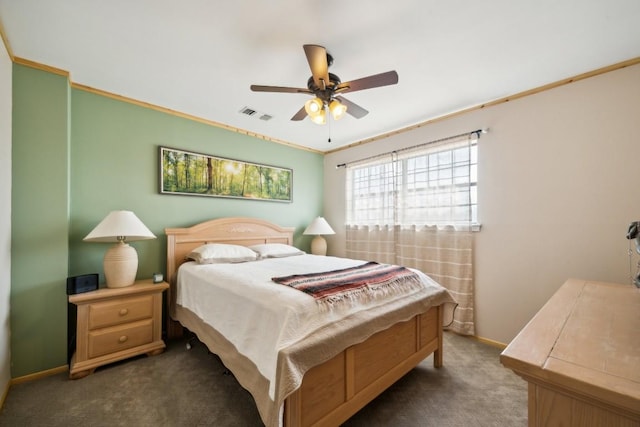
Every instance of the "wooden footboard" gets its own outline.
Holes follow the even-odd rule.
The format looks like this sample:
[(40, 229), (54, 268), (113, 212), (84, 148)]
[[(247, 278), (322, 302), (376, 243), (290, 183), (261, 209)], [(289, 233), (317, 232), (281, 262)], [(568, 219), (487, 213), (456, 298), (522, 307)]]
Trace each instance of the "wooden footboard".
[(285, 400), (284, 424), (286, 427), (337, 426), (353, 415), (428, 356), (434, 352), (434, 366), (438, 367), (442, 366), (442, 307), (438, 306), (405, 322), (399, 323), (374, 335), (365, 341), (348, 348), (330, 360), (309, 370), (304, 376), (301, 387)]

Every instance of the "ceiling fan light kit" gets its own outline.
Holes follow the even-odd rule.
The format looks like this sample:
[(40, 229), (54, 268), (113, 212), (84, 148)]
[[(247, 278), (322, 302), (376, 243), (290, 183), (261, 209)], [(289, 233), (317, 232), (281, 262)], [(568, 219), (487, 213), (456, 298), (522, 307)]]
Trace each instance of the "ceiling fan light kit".
[(307, 88), (300, 88), (273, 86), (251, 85), (250, 90), (260, 92), (299, 93), (315, 95), (290, 119), (294, 121), (303, 120), (307, 115), (315, 124), (326, 124), (326, 109), (330, 112), (334, 120), (339, 120), (347, 113), (358, 119), (368, 114), (367, 110), (340, 95), (344, 93), (390, 85), (398, 84), (398, 76), (396, 71), (390, 71), (342, 83), (337, 75), (328, 72), (328, 68), (333, 62), (333, 58), (324, 47), (317, 45), (302, 45), (312, 74), (307, 83)]
[[(326, 124), (326, 110), (324, 101), (316, 97), (306, 101), (304, 110), (314, 123), (319, 124)], [(334, 120), (338, 120), (344, 117), (347, 110), (347, 106), (341, 103), (336, 98), (330, 101), (327, 107)]]
[(305, 103), (305, 111), (306, 111), (308, 115), (312, 117), (318, 114), (323, 110), (324, 106), (322, 101), (318, 98), (312, 98)]
[(334, 99), (330, 102), (329, 107), (329, 109), (331, 113), (334, 120), (338, 120), (342, 118), (345, 114), (347, 111), (347, 106), (341, 103), (336, 99)]
[(324, 109), (321, 110), (315, 114), (310, 116), (311, 120), (315, 123), (321, 125), (327, 124), (326, 123), (326, 114)]

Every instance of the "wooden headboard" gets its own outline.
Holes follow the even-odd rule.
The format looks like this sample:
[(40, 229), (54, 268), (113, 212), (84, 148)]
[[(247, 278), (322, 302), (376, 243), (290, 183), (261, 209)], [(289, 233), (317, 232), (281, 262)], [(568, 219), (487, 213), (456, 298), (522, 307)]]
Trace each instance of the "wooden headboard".
[[(185, 256), (198, 246), (208, 243), (223, 243), (247, 246), (264, 243), (278, 243), (293, 244), (294, 227), (282, 227), (264, 220), (253, 218), (229, 217), (206, 221), (186, 228), (165, 228), (165, 233), (167, 237), (167, 271), (166, 279), (170, 285), (167, 301), (169, 314), (172, 314), (175, 301), (175, 286), (178, 267), (186, 260)], [(168, 337), (176, 336), (175, 325), (168, 325)]]

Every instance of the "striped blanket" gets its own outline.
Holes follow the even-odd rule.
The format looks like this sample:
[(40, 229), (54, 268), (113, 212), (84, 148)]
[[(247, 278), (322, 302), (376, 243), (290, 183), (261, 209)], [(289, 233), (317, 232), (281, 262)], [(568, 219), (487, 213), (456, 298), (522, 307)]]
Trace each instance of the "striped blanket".
[(393, 294), (398, 294), (423, 287), (420, 277), (414, 272), (401, 266), (368, 262), (362, 265), (333, 271), (277, 277), (271, 278), (274, 282), (291, 287), (311, 295), (316, 299), (317, 303), (325, 308), (331, 308), (338, 304), (346, 304), (351, 305), (359, 303), (364, 303)]

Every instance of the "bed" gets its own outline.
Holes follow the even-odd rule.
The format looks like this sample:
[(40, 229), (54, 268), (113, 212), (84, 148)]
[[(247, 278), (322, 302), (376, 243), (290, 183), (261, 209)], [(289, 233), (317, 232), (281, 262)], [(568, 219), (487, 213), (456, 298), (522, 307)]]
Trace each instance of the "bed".
[[(169, 316), (167, 331), (169, 338), (180, 336), (184, 327), (194, 333), (213, 353), (217, 354), (243, 387), (252, 394), (263, 422), (268, 426), (335, 426), (345, 421), (433, 352), (435, 368), (443, 364), (442, 342), (444, 305), (453, 301), (448, 292), (434, 282), (428, 291), (416, 291), (409, 297), (396, 298), (393, 302), (373, 306), (345, 316), (338, 322), (330, 322), (298, 337), (290, 336), (278, 342), (279, 349), (264, 350), (264, 359), (251, 352), (251, 347), (229, 335), (228, 326), (238, 322), (238, 328), (242, 331), (244, 308), (239, 308), (234, 319), (215, 319), (220, 314), (214, 308), (202, 310), (204, 298), (197, 296), (190, 299), (196, 305), (190, 305), (185, 278), (199, 275), (188, 271), (226, 268), (228, 273), (242, 270), (241, 263), (230, 267), (195, 265), (185, 257), (195, 249), (211, 243), (247, 246), (262, 244), (293, 245), (293, 228), (285, 228), (261, 219), (233, 217), (210, 220), (187, 228), (167, 228), (167, 277), (171, 285), (167, 299)], [(304, 254), (298, 257), (285, 258), (290, 265), (301, 264), (314, 257), (320, 263), (337, 262), (346, 267), (353, 261)], [(257, 263), (244, 263), (271, 267), (270, 262), (279, 263), (276, 271), (280, 271), (282, 260), (262, 260)], [(275, 331), (278, 327), (268, 327), (269, 316), (259, 322), (264, 331)], [(277, 284), (271, 284), (282, 293), (299, 292)], [(227, 286), (236, 298), (241, 286)], [(227, 324), (227, 329), (221, 324), (212, 325), (211, 319)]]

